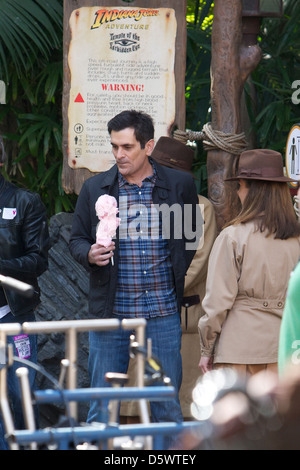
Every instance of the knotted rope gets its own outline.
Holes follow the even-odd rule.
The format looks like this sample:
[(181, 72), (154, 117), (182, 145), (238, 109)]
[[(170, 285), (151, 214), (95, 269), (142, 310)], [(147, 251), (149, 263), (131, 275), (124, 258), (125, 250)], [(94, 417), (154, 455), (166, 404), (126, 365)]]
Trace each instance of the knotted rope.
[(294, 204), (294, 209), (297, 217), (300, 222), (299, 204), (299, 199), (297, 195), (296, 194), (293, 198)]
[(219, 149), (231, 154), (238, 155), (243, 151), (247, 149), (247, 142), (244, 133), (236, 134), (226, 134), (220, 131), (212, 129), (211, 123), (206, 123), (203, 127), (202, 131), (198, 132), (189, 130), (185, 131), (178, 130), (174, 131), (174, 138), (186, 144), (188, 140), (193, 141), (202, 140), (205, 151)]

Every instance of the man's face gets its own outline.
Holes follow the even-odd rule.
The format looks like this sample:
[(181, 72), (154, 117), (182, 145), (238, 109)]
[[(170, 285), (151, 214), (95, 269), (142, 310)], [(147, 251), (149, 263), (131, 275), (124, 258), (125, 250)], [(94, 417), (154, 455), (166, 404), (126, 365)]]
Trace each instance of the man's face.
[(118, 169), (122, 176), (129, 181), (142, 174), (145, 168), (149, 165), (148, 158), (151, 155), (154, 144), (153, 139), (147, 142), (144, 149), (141, 148), (141, 144), (136, 139), (133, 128), (126, 128), (120, 131), (111, 131), (111, 139), (112, 151), (115, 158)]

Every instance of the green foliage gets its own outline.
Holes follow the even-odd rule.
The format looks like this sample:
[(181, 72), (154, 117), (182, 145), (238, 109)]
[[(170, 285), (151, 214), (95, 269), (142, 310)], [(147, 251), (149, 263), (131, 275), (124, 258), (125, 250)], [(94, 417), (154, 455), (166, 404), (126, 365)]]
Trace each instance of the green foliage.
[[(259, 43), (263, 53), (263, 58), (251, 77), (255, 90), (255, 97), (248, 82), (245, 87), (245, 96), (252, 127), (257, 139), (257, 146), (271, 148), (284, 153), (288, 132), (293, 124), (300, 121), (300, 109), (298, 104), (292, 102), (293, 83), (300, 81), (300, 36), (299, 32), (300, 16), (300, 9), (299, 0), (284, 0), (284, 18), (265, 18), (262, 22)], [(211, 31), (213, 8), (213, 2), (208, 0), (196, 1), (190, 0), (188, 4), (188, 27), (186, 89), (186, 106), (187, 128), (197, 131), (201, 131), (205, 123), (210, 121), (210, 91)], [(198, 185), (201, 189), (201, 193), (205, 194), (206, 188), (206, 154), (203, 150), (201, 143), (197, 143), (197, 154), (194, 172), (199, 179)]]
[(0, 66), (2, 71), (1, 75), (7, 79), (9, 73), (8, 68), (7, 53), (14, 66), (15, 73), (20, 77), (24, 70), (28, 70), (28, 67), (34, 67), (37, 58), (40, 53), (43, 57), (48, 57), (53, 48), (60, 48), (60, 36), (57, 31), (57, 27), (62, 29), (62, 3), (56, 0), (52, 1), (38, 0), (0, 0)]
[[(196, 1), (188, 1), (187, 18), (187, 52), (186, 75), (186, 127), (191, 130), (196, 131), (201, 131), (203, 127), (210, 119), (210, 74), (211, 52), (211, 33), (213, 14), (213, 0), (200, 0)], [(196, 146), (196, 156), (193, 171), (197, 178), (196, 183), (200, 193), (206, 195), (207, 191), (206, 154), (203, 149), (202, 143), (199, 141)]]
[(294, 91), (292, 87), (293, 82), (300, 79), (300, 37), (299, 33), (300, 11), (298, 0), (289, 0), (284, 2), (284, 18), (267, 18), (263, 21), (259, 40), (263, 55), (261, 62), (253, 73), (252, 78), (256, 91), (256, 101), (254, 106), (250, 97), (249, 90), (246, 86), (248, 108), (254, 130), (257, 136), (257, 145), (264, 148), (269, 147), (284, 154), (288, 133), (293, 124), (300, 121), (300, 112), (299, 105), (293, 104), (292, 95)]

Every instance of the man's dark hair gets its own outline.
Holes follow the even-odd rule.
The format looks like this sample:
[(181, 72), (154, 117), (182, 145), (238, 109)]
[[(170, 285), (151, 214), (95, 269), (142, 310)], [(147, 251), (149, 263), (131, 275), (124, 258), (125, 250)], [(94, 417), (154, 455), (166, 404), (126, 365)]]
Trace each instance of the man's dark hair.
[(133, 128), (135, 136), (137, 140), (140, 144), (142, 149), (145, 148), (145, 144), (150, 140), (154, 138), (154, 126), (152, 118), (148, 114), (141, 112), (133, 110), (127, 110), (120, 113), (110, 120), (107, 125), (109, 134), (113, 131), (117, 132), (122, 130), (126, 128)]

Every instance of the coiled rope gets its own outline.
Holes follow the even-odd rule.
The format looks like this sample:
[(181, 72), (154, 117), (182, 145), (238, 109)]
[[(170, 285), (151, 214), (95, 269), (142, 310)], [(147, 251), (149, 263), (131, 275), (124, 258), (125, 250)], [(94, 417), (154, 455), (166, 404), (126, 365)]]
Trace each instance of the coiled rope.
[(243, 151), (247, 149), (248, 145), (244, 133), (236, 134), (226, 134), (223, 132), (212, 129), (211, 123), (206, 123), (203, 127), (202, 131), (197, 132), (188, 130), (187, 131), (175, 130), (173, 137), (178, 140), (185, 144), (189, 141), (193, 141), (202, 140), (205, 151), (220, 149), (226, 152), (231, 154), (238, 155)]

